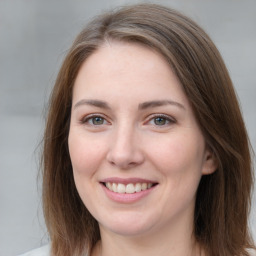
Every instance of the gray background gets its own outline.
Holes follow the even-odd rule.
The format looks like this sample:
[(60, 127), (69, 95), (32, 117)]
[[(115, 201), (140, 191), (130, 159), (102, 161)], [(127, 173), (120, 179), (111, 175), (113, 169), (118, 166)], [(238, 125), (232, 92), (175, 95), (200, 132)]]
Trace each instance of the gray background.
[[(46, 102), (62, 60), (73, 39), (90, 17), (104, 10), (129, 3), (136, 3), (142, 1), (104, 1), (96, 0), (92, 1), (72, 0), (0, 0), (0, 256), (12, 256), (36, 247), (47, 242), (47, 238), (41, 211), (40, 188), (40, 176), (37, 183), (38, 163), (40, 148), (40, 141), (42, 136)], [(162, 0), (157, 2), (180, 10), (194, 19), (208, 32), (221, 52), (229, 70), (239, 97), (253, 147), (256, 148), (256, 49), (256, 0), (178, 0), (166, 1)], [(253, 218), (256, 212), (254, 203), (251, 219), (251, 225), (254, 237), (256, 237), (256, 223)]]

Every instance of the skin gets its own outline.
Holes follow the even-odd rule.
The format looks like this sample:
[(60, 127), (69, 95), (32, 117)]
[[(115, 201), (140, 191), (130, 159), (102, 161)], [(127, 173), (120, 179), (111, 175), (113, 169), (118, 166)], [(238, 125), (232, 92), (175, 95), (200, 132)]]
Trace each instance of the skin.
[[(74, 85), (69, 140), (69, 148), (76, 187), (85, 205), (98, 222), (101, 234), (101, 239), (93, 251), (93, 255), (171, 255), (199, 255), (198, 249), (193, 237), (193, 220), (196, 190), (202, 175), (211, 174), (216, 168), (215, 160), (206, 146), (204, 138), (197, 123), (191, 107), (179, 81), (163, 58), (157, 53), (141, 45), (115, 42), (108, 42), (89, 57), (83, 64), (79, 72)], [(137, 178), (146, 179), (152, 181), (156, 184), (147, 195), (134, 202), (116, 202), (108, 197), (101, 182), (105, 179), (115, 177), (124, 179)], [(159, 100), (161, 104), (151, 104)]]

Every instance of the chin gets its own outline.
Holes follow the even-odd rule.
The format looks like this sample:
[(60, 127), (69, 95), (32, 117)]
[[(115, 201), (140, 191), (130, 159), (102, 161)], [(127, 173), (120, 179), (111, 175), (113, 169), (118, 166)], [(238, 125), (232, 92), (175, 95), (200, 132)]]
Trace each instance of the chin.
[(100, 229), (103, 229), (122, 236), (126, 236), (130, 237), (135, 236), (140, 236), (147, 233), (152, 229), (154, 221), (148, 219), (144, 216), (139, 216), (135, 214), (124, 214), (126, 215), (118, 216), (112, 216), (111, 220), (106, 221), (105, 219), (104, 223), (99, 222)]

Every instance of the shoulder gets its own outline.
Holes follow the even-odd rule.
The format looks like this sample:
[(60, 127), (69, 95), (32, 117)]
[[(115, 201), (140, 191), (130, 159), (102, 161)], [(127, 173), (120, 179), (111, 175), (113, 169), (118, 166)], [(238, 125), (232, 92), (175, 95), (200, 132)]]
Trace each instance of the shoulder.
[(247, 250), (250, 256), (256, 256), (256, 250), (252, 249), (249, 249)]
[(21, 256), (50, 256), (50, 245), (46, 245), (46, 246), (41, 247), (28, 252), (24, 254), (18, 255)]

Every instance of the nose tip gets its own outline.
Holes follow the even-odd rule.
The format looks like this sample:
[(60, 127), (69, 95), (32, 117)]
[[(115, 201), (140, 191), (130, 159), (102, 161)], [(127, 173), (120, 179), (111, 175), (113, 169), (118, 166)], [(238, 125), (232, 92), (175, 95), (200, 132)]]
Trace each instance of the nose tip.
[(141, 164), (144, 160), (144, 156), (142, 151), (138, 142), (131, 139), (131, 138), (122, 136), (121, 138), (116, 138), (110, 147), (107, 156), (107, 160), (110, 164), (115, 166), (121, 169), (129, 169)]

